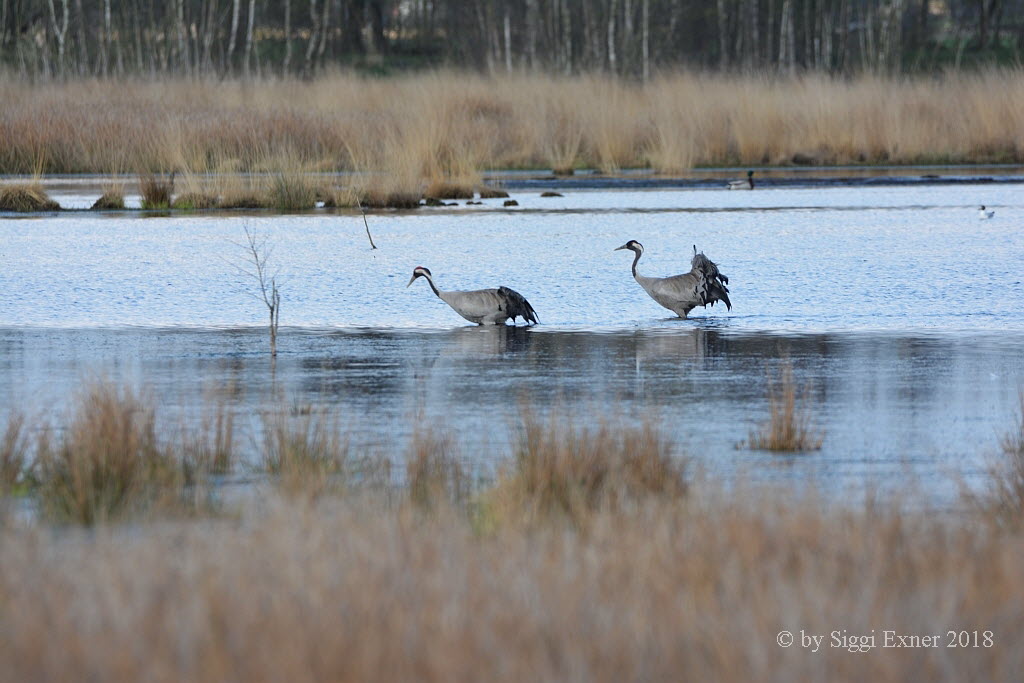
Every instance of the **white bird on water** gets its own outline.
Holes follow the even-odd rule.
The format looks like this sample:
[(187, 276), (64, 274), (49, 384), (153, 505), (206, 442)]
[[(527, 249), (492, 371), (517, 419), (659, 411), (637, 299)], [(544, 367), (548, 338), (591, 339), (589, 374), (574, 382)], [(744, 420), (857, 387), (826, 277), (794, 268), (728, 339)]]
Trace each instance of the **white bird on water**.
[(754, 189), (753, 170), (748, 170), (746, 179), (729, 180), (726, 187), (730, 190), (750, 190)]
[(528, 323), (538, 323), (535, 311), (530, 303), (519, 293), (507, 287), (502, 286), (497, 288), (466, 291), (447, 291), (439, 290), (433, 281), (430, 269), (417, 265), (407, 286), (411, 285), (418, 277), (424, 277), (435, 294), (463, 318), (479, 325), (501, 325), (511, 318), (514, 325), (516, 317), (521, 317)]
[(632, 250), (635, 254), (632, 266), (632, 272), (635, 279), (648, 294), (660, 305), (672, 311), (682, 318), (686, 318), (689, 312), (697, 306), (706, 306), (722, 300), (731, 311), (731, 302), (728, 296), (728, 277), (720, 273), (716, 264), (706, 257), (702, 252), (698, 253), (695, 245), (689, 273), (663, 278), (641, 276), (637, 271), (637, 264), (643, 253), (643, 246), (634, 239), (614, 250)]
[(993, 218), (995, 211), (993, 210), (986, 210), (985, 204), (979, 207), (979, 219), (985, 220)]

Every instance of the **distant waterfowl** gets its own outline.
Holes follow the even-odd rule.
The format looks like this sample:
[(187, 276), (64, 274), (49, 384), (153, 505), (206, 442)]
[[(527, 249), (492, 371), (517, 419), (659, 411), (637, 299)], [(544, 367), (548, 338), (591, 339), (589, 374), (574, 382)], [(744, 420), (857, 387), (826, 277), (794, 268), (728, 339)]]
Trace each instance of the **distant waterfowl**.
[(635, 240), (631, 240), (615, 250), (632, 250), (635, 254), (632, 266), (633, 276), (645, 291), (660, 305), (672, 311), (682, 318), (686, 318), (689, 312), (697, 306), (706, 306), (722, 300), (730, 311), (731, 302), (728, 296), (728, 277), (720, 273), (717, 266), (702, 253), (698, 253), (695, 244), (690, 273), (663, 278), (641, 276), (637, 271), (637, 264), (643, 253), (643, 246)]
[(468, 321), (481, 325), (496, 325), (503, 324), (510, 318), (514, 324), (517, 317), (522, 317), (526, 323), (538, 323), (535, 311), (530, 303), (519, 293), (507, 287), (502, 286), (495, 289), (486, 289), (467, 291), (447, 291), (439, 290), (432, 279), (430, 270), (419, 265), (414, 270), (407, 287), (411, 285), (418, 277), (425, 277), (435, 295), (450, 306), (453, 310)]
[(739, 179), (728, 181), (727, 186), (728, 190), (750, 190), (754, 189), (754, 183), (753, 178), (754, 170), (748, 170), (746, 179)]
[(993, 210), (986, 210), (985, 204), (979, 207), (979, 218), (984, 220), (993, 218), (995, 211)]

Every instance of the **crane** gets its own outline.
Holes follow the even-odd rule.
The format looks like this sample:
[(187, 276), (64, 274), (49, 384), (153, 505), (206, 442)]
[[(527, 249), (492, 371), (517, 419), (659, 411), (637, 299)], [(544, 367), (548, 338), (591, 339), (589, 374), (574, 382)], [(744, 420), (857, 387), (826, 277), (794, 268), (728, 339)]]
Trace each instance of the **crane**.
[(535, 311), (530, 303), (519, 293), (505, 286), (496, 288), (467, 291), (440, 291), (433, 281), (431, 271), (425, 267), (416, 266), (407, 288), (419, 277), (425, 278), (436, 296), (446, 303), (457, 313), (468, 321), (481, 325), (496, 325), (503, 324), (511, 317), (514, 325), (516, 317), (521, 317), (528, 323), (538, 323)]
[(637, 240), (631, 240), (614, 250), (632, 250), (635, 254), (632, 266), (633, 276), (645, 291), (660, 305), (672, 311), (682, 318), (686, 318), (689, 312), (697, 306), (706, 306), (722, 300), (731, 311), (731, 302), (728, 296), (728, 277), (719, 272), (717, 265), (702, 253), (698, 253), (695, 244), (690, 273), (661, 278), (643, 276), (637, 272), (637, 264), (643, 253), (643, 247)]

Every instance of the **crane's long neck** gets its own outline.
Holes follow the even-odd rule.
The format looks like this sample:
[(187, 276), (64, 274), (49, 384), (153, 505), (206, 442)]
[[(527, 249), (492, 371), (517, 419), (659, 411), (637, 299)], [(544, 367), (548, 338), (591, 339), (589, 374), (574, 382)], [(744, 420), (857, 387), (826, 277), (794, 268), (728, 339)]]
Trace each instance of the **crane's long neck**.
[(643, 252), (640, 250), (634, 250), (635, 256), (632, 265), (632, 273), (635, 279), (638, 278), (637, 265), (641, 257)]
[(430, 275), (424, 275), (424, 277), (427, 281), (434, 294), (440, 298), (442, 297), (438, 288), (437, 288)]

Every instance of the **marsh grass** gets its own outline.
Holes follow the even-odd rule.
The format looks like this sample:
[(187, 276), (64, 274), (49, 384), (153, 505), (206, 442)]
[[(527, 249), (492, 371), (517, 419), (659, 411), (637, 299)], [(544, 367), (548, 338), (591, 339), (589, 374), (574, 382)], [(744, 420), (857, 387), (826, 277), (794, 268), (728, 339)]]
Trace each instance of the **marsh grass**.
[(584, 525), (595, 511), (607, 509), (617, 510), (636, 505), (641, 501), (661, 498), (675, 500), (685, 497), (688, 487), (685, 458), (674, 454), (672, 444), (653, 423), (628, 424), (621, 421), (602, 421), (595, 427), (579, 425), (571, 418), (553, 413), (545, 420), (537, 416), (528, 406), (521, 413), (518, 442), (510, 462), (502, 469), (490, 498), (495, 514), (510, 521), (533, 523), (553, 517), (563, 518), (578, 526)]
[(151, 173), (147, 173), (139, 177), (139, 186), (141, 197), (141, 208), (149, 210), (169, 209), (172, 203), (174, 188), (174, 172), (166, 180)]
[(35, 475), (38, 479), (38, 497), (43, 510), (54, 519), (88, 525), (136, 515), (160, 508), (167, 510), (178, 506), (185, 480), (183, 464), (160, 444), (157, 437), (155, 410), (150, 403), (140, 398), (129, 389), (119, 389), (103, 384), (96, 384), (84, 390), (78, 398), (69, 426), (59, 435), (47, 429), (38, 440), (35, 456)]
[(26, 475), (29, 461), (29, 440), (25, 426), (25, 416), (19, 413), (14, 413), (9, 417), (6, 425), (0, 437), (0, 496), (17, 489), (23, 482)]
[[(334, 681), (399, 680), (656, 680), (1013, 681), (1020, 677), (1024, 538), (1019, 525), (987, 522), (1022, 513), (1019, 482), (1006, 508), (936, 511), (915, 501), (867, 503), (746, 485), (692, 476), (657, 421), (632, 423), (623, 417), (581, 424), (563, 414), (538, 415), (528, 405), (520, 411), (518, 441), (497, 480), (469, 490), (453, 434), (436, 425), (416, 424), (406, 460), (406, 504), (392, 504), (388, 494), (354, 495), (349, 466), (359, 460), (336, 417), (305, 404), (263, 414), (262, 440), (253, 442), (277, 485), (235, 515), (164, 519), (121, 525), (108, 523), (148, 510), (168, 492), (180, 499), (182, 452), (212, 472), (218, 459), (229, 469), (236, 439), (228, 415), (215, 406), (203, 420), (201, 445), (159, 444), (152, 402), (131, 392), (99, 384), (82, 393), (64, 431), (43, 431), (37, 496), (105, 502), (84, 507), (100, 528), (50, 527), (71, 514), (0, 525), (0, 678), (7, 680), (140, 680), (151, 678), (197, 681), (247, 680)], [(978, 633), (979, 647), (902, 649), (877, 647), (870, 653), (826, 645), (818, 653), (776, 645), (778, 632), (869, 634), (880, 627), (901, 634), (945, 633), (947, 627)], [(1018, 420), (1001, 444), (1008, 463), (1024, 472), (1024, 395)], [(3, 452), (24, 453), (27, 424), (16, 415), (8, 420)]]
[(206, 210), (216, 208), (220, 205), (218, 197), (214, 195), (198, 192), (187, 192), (174, 197), (170, 207), (179, 210)]
[(497, 168), (550, 168), (562, 174), (584, 166), (609, 171), (644, 165), (662, 173), (677, 174), (702, 165), (1018, 162), (1024, 159), (1019, 133), (1024, 124), (1024, 70), (1012, 68), (914, 78), (866, 74), (843, 79), (811, 74), (784, 76), (664, 72), (644, 84), (594, 74), (572, 78), (519, 74), (491, 76), (445, 71), (374, 80), (338, 72), (309, 82), (115, 81), (30, 84), (0, 76), (0, 91), (18, 94), (4, 102), (0, 118), (0, 173), (106, 173), (113, 169), (188, 169), (192, 172), (275, 173), (284, 168), (267, 160), (298, 159), (305, 170), (336, 170), (375, 175), (376, 192), (381, 195), (420, 193), (424, 184), (440, 182), (474, 185), (481, 170)]
[(25, 184), (5, 185), (0, 186), (0, 211), (20, 212), (57, 211), (61, 208), (58, 203), (50, 198), (39, 182)]
[(349, 440), (338, 424), (338, 418), (324, 411), (313, 410), (293, 416), (276, 411), (265, 412), (262, 417), (263, 442), (261, 449), (263, 470), (271, 476), (280, 489), (288, 495), (315, 498), (333, 492), (342, 492), (346, 488), (350, 462)]
[(747, 444), (750, 449), (780, 452), (806, 452), (820, 449), (825, 435), (814, 426), (810, 387), (804, 387), (799, 390), (794, 379), (792, 365), (787, 363), (782, 368), (777, 379), (769, 381), (768, 393), (769, 411), (769, 419), (749, 434)]
[(1014, 528), (1024, 527), (1024, 389), (1019, 394), (1018, 412), (1013, 427), (1000, 439), (1001, 457), (990, 464), (985, 490), (979, 495), (971, 495), (971, 501), (990, 517), (999, 523)]
[(424, 510), (430, 510), (449, 505), (462, 506), (470, 492), (470, 481), (460, 461), (453, 437), (448, 433), (421, 425), (415, 430), (406, 459), (405, 484), (409, 499), (417, 507)]

